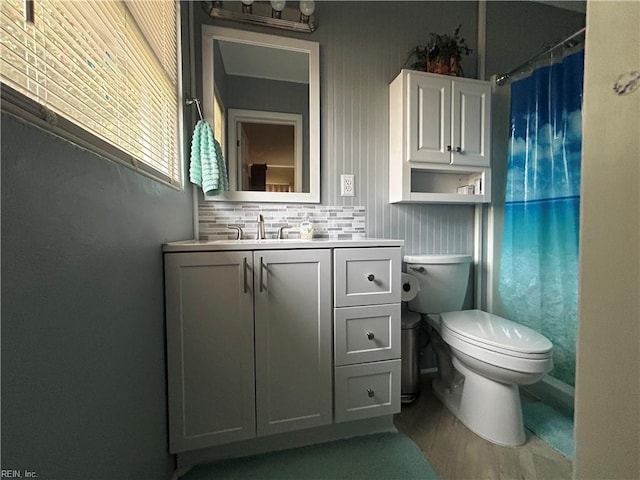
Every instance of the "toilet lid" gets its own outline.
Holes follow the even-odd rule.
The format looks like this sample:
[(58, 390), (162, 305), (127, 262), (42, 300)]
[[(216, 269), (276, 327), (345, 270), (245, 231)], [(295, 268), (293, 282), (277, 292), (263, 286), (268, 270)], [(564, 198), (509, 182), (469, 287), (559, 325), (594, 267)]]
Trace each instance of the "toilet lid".
[(465, 310), (467, 311), (447, 312), (441, 314), (441, 325), (459, 337), (463, 337), (473, 343), (482, 345), (488, 348), (507, 353), (512, 352), (516, 354), (548, 354), (552, 348), (552, 343), (545, 337), (539, 333), (527, 327), (501, 317), (478, 310)]

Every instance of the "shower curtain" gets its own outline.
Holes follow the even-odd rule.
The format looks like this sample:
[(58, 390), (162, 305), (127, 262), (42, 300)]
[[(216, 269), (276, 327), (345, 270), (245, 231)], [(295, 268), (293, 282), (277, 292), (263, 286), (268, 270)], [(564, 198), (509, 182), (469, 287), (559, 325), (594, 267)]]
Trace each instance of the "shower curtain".
[(570, 385), (575, 385), (575, 354), (578, 314), (578, 245), (581, 144), (581, 115), (583, 72), (583, 50), (533, 71), (530, 76), (511, 84), (510, 130), (503, 240), (498, 287), (500, 301), (507, 317), (540, 332), (553, 342), (554, 368), (550, 375)]

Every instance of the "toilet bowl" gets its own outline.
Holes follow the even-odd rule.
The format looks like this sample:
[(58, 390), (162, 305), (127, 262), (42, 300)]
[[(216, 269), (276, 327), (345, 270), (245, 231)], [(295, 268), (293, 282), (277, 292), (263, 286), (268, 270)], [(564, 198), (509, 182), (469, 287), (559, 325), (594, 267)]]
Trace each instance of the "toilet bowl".
[(550, 341), (535, 331), (501, 317), (477, 310), (469, 310), (443, 313), (439, 315), (427, 315), (427, 321), (432, 330), (432, 335), (438, 335), (442, 342), (433, 342), (437, 349), (447, 345), (448, 356), (440, 354), (438, 368), (444, 362), (450, 361), (458, 375), (441, 376), (434, 381), (433, 388), (435, 394), (470, 430), (489, 441), (500, 445), (515, 446), (525, 443), (526, 437), (523, 424), (518, 386), (534, 383), (542, 378), (553, 366)]
[(526, 442), (518, 386), (534, 383), (542, 378), (553, 367), (551, 342), (538, 332), (509, 320), (480, 310), (463, 310), (470, 282), (471, 257), (467, 255), (428, 255), (424, 256), (404, 256), (408, 271), (418, 279), (420, 291), (414, 300), (409, 302), (409, 309), (423, 314), (429, 327), (439, 375), (433, 382), (433, 390), (438, 399), (471, 430), (483, 438), (499, 445), (516, 446)]

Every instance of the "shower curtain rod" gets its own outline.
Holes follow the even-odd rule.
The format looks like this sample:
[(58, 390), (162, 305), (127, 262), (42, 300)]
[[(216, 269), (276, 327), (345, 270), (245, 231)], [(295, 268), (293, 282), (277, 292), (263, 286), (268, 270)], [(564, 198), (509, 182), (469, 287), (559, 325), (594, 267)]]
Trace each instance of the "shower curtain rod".
[[(546, 48), (541, 52), (507, 73), (498, 76), (495, 83), (499, 86), (503, 86), (512, 76), (520, 72), (531, 65), (539, 59), (557, 48), (571, 43), (577, 37), (581, 35), (586, 31), (586, 26), (562, 40)], [(571, 45), (572, 47), (578, 45), (580, 41)]]

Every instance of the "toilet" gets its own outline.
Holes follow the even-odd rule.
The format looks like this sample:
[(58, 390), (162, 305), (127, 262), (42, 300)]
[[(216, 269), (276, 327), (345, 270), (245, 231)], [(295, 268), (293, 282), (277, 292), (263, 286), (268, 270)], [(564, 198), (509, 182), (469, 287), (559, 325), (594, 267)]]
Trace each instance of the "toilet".
[(405, 255), (404, 260), (409, 274), (417, 278), (419, 290), (416, 296), (408, 302), (408, 310), (420, 313), (427, 322), (438, 369), (438, 375), (433, 382), (433, 390), (437, 398), (474, 433), (493, 443), (508, 446), (522, 445), (526, 442), (518, 385), (533, 384), (553, 368), (551, 342), (541, 334), (527, 327), (498, 316), (479, 310), (463, 310), (470, 284), (472, 259), (470, 255)]

